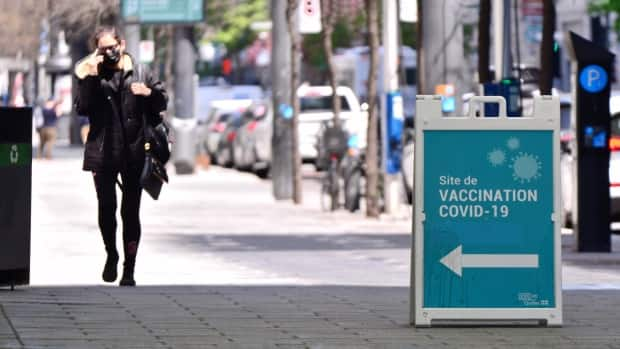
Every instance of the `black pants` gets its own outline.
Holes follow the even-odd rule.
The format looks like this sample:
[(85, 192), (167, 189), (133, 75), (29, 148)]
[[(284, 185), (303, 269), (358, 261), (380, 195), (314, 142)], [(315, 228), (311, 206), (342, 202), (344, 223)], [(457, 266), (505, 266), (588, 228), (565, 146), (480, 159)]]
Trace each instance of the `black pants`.
[(123, 247), (125, 259), (125, 265), (133, 267), (136, 256), (141, 233), (141, 228), (139, 214), (141, 194), (142, 189), (139, 182), (140, 174), (140, 169), (135, 168), (119, 171), (109, 171), (93, 172), (93, 176), (97, 194), (98, 202), (98, 221), (107, 254), (117, 254), (116, 245), (116, 230), (117, 226), (116, 215), (117, 204), (116, 191), (116, 180), (119, 173), (121, 178), (122, 186), (121, 212), (123, 236)]

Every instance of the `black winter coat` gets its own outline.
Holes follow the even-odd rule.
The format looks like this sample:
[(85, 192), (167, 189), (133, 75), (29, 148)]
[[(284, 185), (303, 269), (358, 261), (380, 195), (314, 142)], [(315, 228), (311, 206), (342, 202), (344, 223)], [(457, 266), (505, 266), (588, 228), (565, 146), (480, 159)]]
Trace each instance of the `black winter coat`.
[[(90, 123), (90, 127), (85, 146), (83, 166), (84, 171), (97, 171), (120, 170), (126, 167), (139, 167), (144, 165), (144, 140), (143, 113), (148, 121), (153, 126), (161, 122), (161, 112), (166, 109), (167, 97), (163, 84), (154, 78), (150, 71), (143, 69), (143, 81), (137, 81), (132, 58), (126, 53), (123, 58), (123, 69), (120, 73), (122, 77), (118, 86), (110, 84), (99, 76), (87, 75), (84, 59), (78, 62), (75, 67), (75, 72), (78, 82), (78, 89), (75, 101), (75, 107), (78, 114), (88, 116)], [(147, 97), (133, 95), (129, 86), (134, 82), (143, 82), (152, 90), (151, 94)], [(118, 112), (121, 120), (116, 119), (112, 106), (114, 98), (108, 100), (105, 89), (113, 96), (120, 96), (120, 100), (116, 102)]]

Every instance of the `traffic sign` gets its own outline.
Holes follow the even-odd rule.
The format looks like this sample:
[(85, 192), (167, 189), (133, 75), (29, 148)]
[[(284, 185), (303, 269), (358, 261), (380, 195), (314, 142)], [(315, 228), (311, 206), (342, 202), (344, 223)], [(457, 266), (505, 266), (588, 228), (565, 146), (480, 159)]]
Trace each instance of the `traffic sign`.
[(587, 66), (582, 69), (579, 75), (579, 82), (581, 87), (585, 90), (591, 93), (597, 93), (603, 90), (607, 86), (608, 80), (608, 76), (606, 72), (602, 67), (598, 65), (593, 64)]
[(155, 54), (155, 44), (153, 40), (141, 40), (139, 44), (139, 57), (141, 62), (144, 63), (150, 63), (154, 60)]
[(127, 23), (194, 23), (204, 21), (204, 0), (121, 0), (121, 13), (123, 20)]
[(430, 326), (433, 321), (542, 319), (551, 325), (561, 325), (560, 238), (559, 180), (559, 100), (555, 97), (546, 96), (535, 99), (535, 115), (530, 117), (507, 118), (505, 98), (499, 97), (474, 97), (471, 101), (500, 103), (500, 118), (491, 118), (461, 117), (442, 117), (441, 96), (418, 96), (417, 105), (415, 172), (414, 275), (412, 289), (412, 321), (419, 326)]
[(408, 1), (399, 1), (400, 7), (399, 11), (400, 17), (400, 22), (407, 22), (412, 23), (417, 22), (417, 12), (418, 0), (410, 0)]
[(321, 15), (321, 11), (320, 0), (299, 0), (300, 2), (298, 7), (299, 23), (299, 31), (301, 34), (320, 33), (322, 30)]

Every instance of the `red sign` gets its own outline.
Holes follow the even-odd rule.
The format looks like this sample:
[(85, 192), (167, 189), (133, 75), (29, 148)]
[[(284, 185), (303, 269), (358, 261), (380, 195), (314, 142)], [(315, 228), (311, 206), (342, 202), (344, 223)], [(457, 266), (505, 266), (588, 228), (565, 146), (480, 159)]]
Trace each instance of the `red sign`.
[(521, 7), (522, 15), (523, 16), (542, 16), (543, 14), (543, 1), (541, 0), (523, 0)]

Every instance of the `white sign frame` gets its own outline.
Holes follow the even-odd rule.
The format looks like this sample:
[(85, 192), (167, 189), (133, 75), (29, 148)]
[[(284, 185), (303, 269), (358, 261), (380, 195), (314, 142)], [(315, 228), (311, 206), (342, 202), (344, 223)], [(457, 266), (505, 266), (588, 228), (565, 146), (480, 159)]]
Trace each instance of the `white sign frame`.
[[(462, 324), (475, 323), (492, 324), (501, 323), (530, 322), (535, 321), (538, 325), (542, 322), (548, 326), (558, 327), (562, 325), (561, 236), (561, 189), (559, 165), (560, 153), (560, 108), (558, 96), (540, 96), (534, 98), (534, 111), (532, 116), (506, 117), (506, 102), (502, 96), (472, 97), (469, 116), (444, 117), (441, 113), (441, 95), (418, 95), (416, 102), (416, 137), (414, 179), (413, 238), (414, 245), (411, 252), (410, 322), (417, 327), (431, 327), (433, 323)], [(424, 225), (425, 217), (424, 210), (424, 134), (425, 130), (544, 130), (553, 132), (553, 213), (551, 218), (554, 223), (553, 233), (554, 241), (554, 281), (555, 307), (539, 308), (424, 308)], [(475, 104), (488, 103), (500, 103), (500, 117), (475, 117)]]

